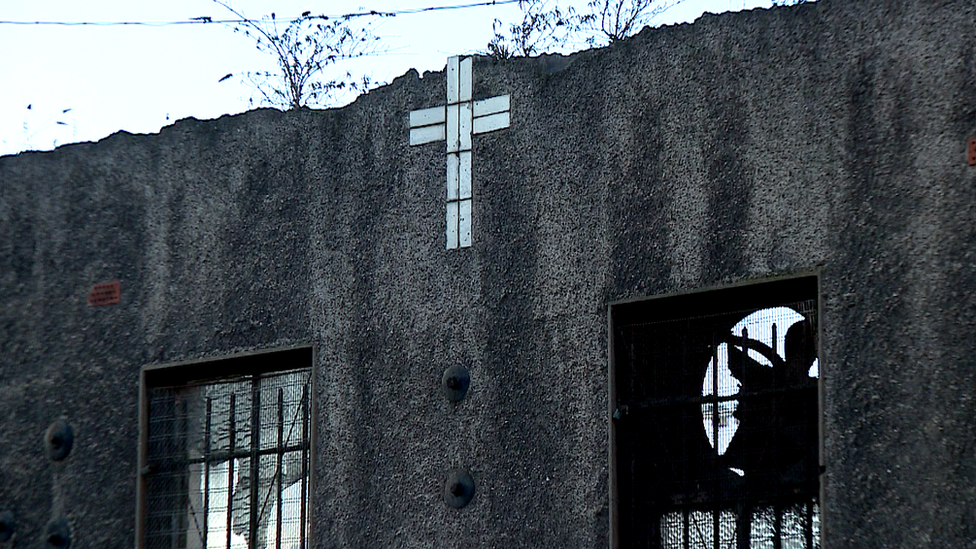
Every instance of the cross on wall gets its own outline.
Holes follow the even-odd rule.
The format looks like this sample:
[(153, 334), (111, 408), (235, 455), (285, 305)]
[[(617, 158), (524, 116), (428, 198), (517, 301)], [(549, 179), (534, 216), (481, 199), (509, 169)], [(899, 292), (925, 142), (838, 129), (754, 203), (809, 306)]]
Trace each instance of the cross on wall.
[(510, 95), (505, 95), (472, 101), (472, 57), (452, 56), (447, 61), (447, 104), (435, 107), (410, 112), (410, 146), (446, 140), (447, 169), (446, 174), (447, 203), (446, 210), (446, 249), (469, 248), (472, 242), (471, 229), (472, 190), (471, 179), (471, 147), (472, 135), (499, 130), (510, 127)]

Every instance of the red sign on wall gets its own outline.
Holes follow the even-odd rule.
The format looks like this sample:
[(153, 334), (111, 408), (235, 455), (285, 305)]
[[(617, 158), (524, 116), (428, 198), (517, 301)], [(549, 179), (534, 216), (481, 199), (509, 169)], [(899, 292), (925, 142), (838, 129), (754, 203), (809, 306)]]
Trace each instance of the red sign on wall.
[(92, 306), (101, 306), (105, 305), (116, 304), (120, 302), (120, 281), (113, 281), (94, 285), (88, 295), (87, 302)]

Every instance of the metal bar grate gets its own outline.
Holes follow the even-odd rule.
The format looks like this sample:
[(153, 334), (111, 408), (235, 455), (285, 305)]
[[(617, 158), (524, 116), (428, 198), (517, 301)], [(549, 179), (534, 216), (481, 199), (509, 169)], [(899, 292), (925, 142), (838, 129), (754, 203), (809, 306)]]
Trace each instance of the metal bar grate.
[(677, 299), (652, 303), (657, 309), (629, 305), (614, 313), (615, 407), (626, 412), (615, 416), (616, 469), (622, 546), (674, 549), (813, 549), (820, 548), (818, 377), (816, 300), (779, 300), (754, 292), (761, 304), (750, 308), (745, 297), (731, 300), (739, 305), (723, 309), (722, 301), (709, 302), (707, 293), (696, 297), (687, 316)]
[(149, 387), (147, 453), (150, 466), (146, 484), (147, 519), (146, 542), (147, 548), (212, 549), (295, 549), (306, 547), (310, 437), (309, 429), (311, 369), (306, 368), (176, 385)]

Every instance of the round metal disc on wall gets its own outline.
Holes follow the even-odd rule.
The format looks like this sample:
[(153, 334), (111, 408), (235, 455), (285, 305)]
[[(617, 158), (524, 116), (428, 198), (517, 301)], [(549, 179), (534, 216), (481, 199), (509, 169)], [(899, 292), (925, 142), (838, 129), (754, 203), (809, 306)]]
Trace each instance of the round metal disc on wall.
[(64, 420), (57, 420), (49, 426), (45, 434), (45, 442), (49, 457), (55, 461), (60, 461), (67, 457), (71, 450), (73, 443), (73, 430)]
[(45, 528), (44, 538), (46, 547), (60, 549), (68, 549), (71, 543), (70, 530), (67, 521), (62, 517), (57, 519), (51, 519), (47, 524)]
[(448, 476), (444, 485), (443, 494), (445, 503), (449, 506), (457, 509), (462, 508), (470, 502), (474, 494), (475, 486), (473, 479), (467, 472), (461, 471), (452, 471)]
[(467, 369), (462, 366), (455, 365), (447, 369), (442, 376), (442, 389), (446, 397), (452, 402), (457, 402), (464, 398), (470, 384), (470, 377)]

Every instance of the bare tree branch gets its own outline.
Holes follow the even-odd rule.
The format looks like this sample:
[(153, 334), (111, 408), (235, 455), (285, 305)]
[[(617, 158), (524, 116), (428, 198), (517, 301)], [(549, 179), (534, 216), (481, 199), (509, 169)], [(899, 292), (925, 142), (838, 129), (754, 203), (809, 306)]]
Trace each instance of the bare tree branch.
[[(495, 20), (493, 27), (494, 35), (487, 47), (488, 54), (498, 58), (535, 55), (556, 50), (573, 50), (585, 45), (617, 41), (633, 35), (659, 15), (684, 0), (588, 0), (589, 13), (579, 14), (572, 7), (560, 8), (558, 0), (519, 0), (519, 6), (523, 15), (522, 21), (505, 28), (500, 20)], [(796, 2), (804, 0), (777, 0), (781, 2)]]
[(258, 50), (275, 58), (278, 71), (251, 71), (242, 76), (242, 82), (255, 90), (250, 102), (288, 109), (295, 109), (313, 104), (324, 105), (334, 99), (335, 92), (346, 89), (363, 90), (371, 83), (368, 77), (355, 77), (349, 72), (339, 73), (333, 78), (328, 77), (334, 70), (337, 62), (377, 52), (378, 37), (372, 34), (370, 24), (357, 28), (351, 27), (349, 18), (334, 19), (308, 12), (280, 27), (274, 13), (260, 19), (251, 19), (224, 0), (213, 0), (244, 22), (229, 24), (234, 32), (241, 33), (252, 40)]
[(564, 9), (560, 8), (556, 0), (520, 0), (519, 5), (524, 17), (520, 23), (510, 25), (505, 29), (501, 21), (496, 19), (493, 24), (494, 35), (487, 47), (489, 55), (499, 58), (508, 58), (516, 56), (531, 56), (566, 47), (592, 19), (592, 15), (578, 15), (571, 6)]
[[(681, 2), (683, 0), (590, 0), (589, 5), (591, 12), (594, 16), (594, 26), (611, 43), (628, 37), (636, 33), (656, 17), (668, 9)], [(598, 19), (599, 25), (595, 23)]]

